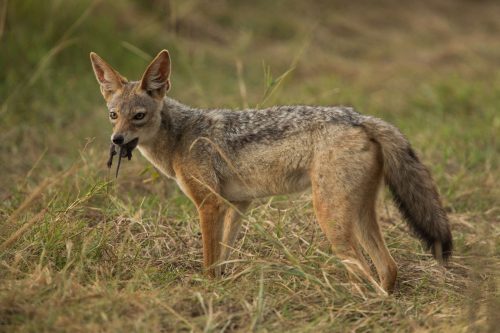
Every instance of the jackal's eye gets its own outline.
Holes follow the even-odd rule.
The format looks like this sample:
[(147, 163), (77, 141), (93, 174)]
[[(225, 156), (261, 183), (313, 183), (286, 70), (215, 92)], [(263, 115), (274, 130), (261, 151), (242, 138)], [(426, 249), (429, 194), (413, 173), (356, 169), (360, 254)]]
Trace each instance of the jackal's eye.
[(138, 112), (140, 113), (136, 113), (133, 118), (135, 120), (140, 120), (144, 118), (145, 117), (145, 113), (143, 112)]
[(118, 116), (116, 112), (109, 112), (109, 115), (110, 119), (114, 119), (113, 120), (118, 118)]

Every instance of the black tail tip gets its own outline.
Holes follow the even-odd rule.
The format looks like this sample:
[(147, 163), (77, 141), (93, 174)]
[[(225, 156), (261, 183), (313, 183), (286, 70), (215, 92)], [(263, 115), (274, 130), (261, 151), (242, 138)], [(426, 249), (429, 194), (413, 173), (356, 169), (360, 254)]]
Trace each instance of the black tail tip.
[(430, 248), (434, 258), (439, 262), (443, 264), (447, 263), (449, 260), (452, 254), (453, 250), (453, 246), (452, 242), (451, 237), (443, 241), (439, 240), (434, 241), (432, 244), (428, 244)]

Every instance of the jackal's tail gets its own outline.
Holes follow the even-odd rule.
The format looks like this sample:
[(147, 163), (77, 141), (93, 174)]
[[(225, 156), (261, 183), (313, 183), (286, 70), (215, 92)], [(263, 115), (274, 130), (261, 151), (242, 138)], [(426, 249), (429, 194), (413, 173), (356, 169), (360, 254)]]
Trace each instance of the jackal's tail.
[(383, 156), (384, 179), (392, 194), (395, 202), (403, 216), (417, 236), (422, 240), (427, 249), (431, 250), (434, 257), (440, 262), (448, 260), (452, 253), (452, 237), (447, 216), (443, 208), (435, 185), (428, 170), (418, 159), (408, 141), (397, 128), (379, 119), (371, 117), (364, 117), (362, 124), (370, 137), (380, 144)]

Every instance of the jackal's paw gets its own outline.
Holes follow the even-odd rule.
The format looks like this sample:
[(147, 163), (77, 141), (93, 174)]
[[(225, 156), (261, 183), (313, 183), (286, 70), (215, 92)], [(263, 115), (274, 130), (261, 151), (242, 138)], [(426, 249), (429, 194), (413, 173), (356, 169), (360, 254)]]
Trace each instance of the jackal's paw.
[[(375, 291), (379, 296), (386, 297), (390, 294), (377, 282), (358, 260), (349, 258), (342, 261), (346, 268), (350, 276), (351, 280), (357, 281), (362, 283), (367, 282), (373, 287)], [(356, 291), (357, 291), (364, 297), (363, 289), (366, 289), (360, 287), (360, 284), (353, 282), (353, 286), (354, 286)]]

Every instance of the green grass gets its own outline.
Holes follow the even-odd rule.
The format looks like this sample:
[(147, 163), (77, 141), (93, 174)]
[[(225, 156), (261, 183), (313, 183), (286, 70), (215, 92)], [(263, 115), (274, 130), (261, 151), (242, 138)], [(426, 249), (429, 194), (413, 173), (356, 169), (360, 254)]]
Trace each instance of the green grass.
[[(7, 1), (0, 5), (0, 141), (0, 332), (98, 331), (293, 332), (346, 331), (372, 332), (399, 331), (494, 331), (499, 319), (500, 226), (499, 188), (500, 78), (498, 74), (500, 6), (492, 1), (430, 1), (401, 5), (393, 1), (349, 3), (264, 1), (160, 1)], [(323, 105), (352, 104), (361, 112), (379, 116), (401, 127), (434, 175), (451, 221), (457, 251), (447, 270), (436, 264), (409, 233), (385, 191), (378, 210), (387, 243), (400, 268), (396, 292), (388, 298), (380, 298), (366, 285), (353, 285), (316, 224), (308, 193), (257, 201), (250, 208), (227, 275), (221, 280), (210, 280), (202, 274), (202, 255), (198, 221), (194, 207), (172, 182), (162, 177), (138, 154), (124, 166), (117, 181), (105, 168), (110, 128), (87, 54), (95, 50), (129, 79), (138, 79), (153, 55), (164, 47), (170, 50), (173, 61), (171, 97), (199, 107), (234, 107), (298, 103)]]

